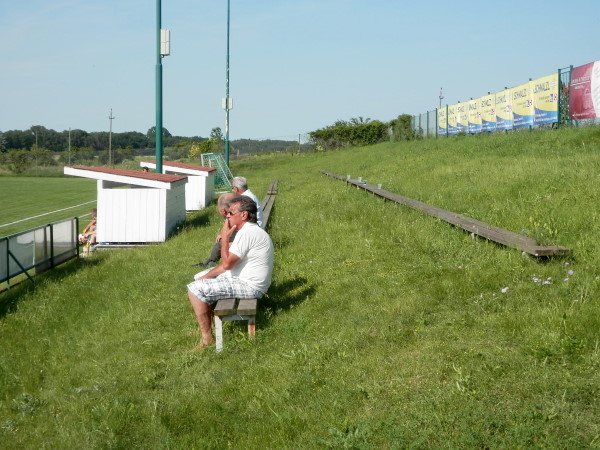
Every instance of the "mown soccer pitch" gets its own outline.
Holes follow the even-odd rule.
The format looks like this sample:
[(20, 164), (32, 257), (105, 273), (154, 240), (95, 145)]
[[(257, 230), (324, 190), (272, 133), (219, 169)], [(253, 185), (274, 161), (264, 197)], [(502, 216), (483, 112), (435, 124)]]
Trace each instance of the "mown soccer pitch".
[(0, 206), (0, 237), (6, 236), (67, 218), (76, 216), (80, 217), (88, 215), (91, 209), (95, 207), (96, 195), (96, 182), (92, 180), (63, 177), (11, 177), (0, 177), (0, 191), (2, 195)]

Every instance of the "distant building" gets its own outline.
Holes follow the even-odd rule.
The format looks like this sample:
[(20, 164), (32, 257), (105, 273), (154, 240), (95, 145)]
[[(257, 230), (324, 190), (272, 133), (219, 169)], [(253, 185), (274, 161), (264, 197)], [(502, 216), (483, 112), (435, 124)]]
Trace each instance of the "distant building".
[[(216, 169), (214, 168), (168, 161), (163, 161), (162, 166), (164, 172), (172, 174), (184, 175), (188, 177), (188, 182), (185, 187), (186, 205), (186, 210), (190, 211), (203, 209), (214, 200), (214, 190)], [(146, 167), (150, 169), (156, 169), (156, 165), (155, 161), (140, 162), (140, 167)]]

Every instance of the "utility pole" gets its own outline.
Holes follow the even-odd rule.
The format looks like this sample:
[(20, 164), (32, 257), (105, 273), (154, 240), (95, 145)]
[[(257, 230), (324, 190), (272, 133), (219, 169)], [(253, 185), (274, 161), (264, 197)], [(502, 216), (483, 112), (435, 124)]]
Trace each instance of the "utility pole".
[(444, 99), (443, 92), (442, 93), (443, 88), (440, 88), (439, 101), (439, 109), (441, 109), (442, 105), (442, 100)]
[(69, 128), (68, 139), (68, 164), (70, 167), (71, 161), (71, 128)]
[(111, 166), (113, 165), (112, 150), (112, 120), (116, 118), (112, 115), (112, 109), (111, 107), (109, 118), (110, 127), (109, 128), (109, 165)]

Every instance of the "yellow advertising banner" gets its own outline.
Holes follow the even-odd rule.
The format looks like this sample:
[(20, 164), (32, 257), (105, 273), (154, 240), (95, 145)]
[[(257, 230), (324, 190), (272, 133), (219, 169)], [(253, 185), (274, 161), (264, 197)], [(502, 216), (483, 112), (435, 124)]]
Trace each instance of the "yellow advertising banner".
[(513, 128), (521, 128), (531, 126), (533, 125), (534, 110), (532, 82), (528, 82), (510, 89), (511, 93), (513, 113)]
[(448, 130), (448, 134), (457, 134), (458, 132), (457, 112), (456, 109), (457, 105), (456, 104), (448, 106), (447, 122)]
[(558, 72), (554, 74), (534, 80), (531, 83), (533, 90), (534, 116), (534, 121), (535, 125), (550, 124), (558, 122)]
[(511, 89), (506, 89), (495, 94), (496, 123), (496, 130), (509, 130), (513, 128), (512, 94)]
[(458, 132), (468, 132), (468, 107), (467, 103), (458, 103), (456, 106), (456, 110), (457, 126)]
[(496, 101), (495, 103), (496, 94), (490, 94), (480, 98), (481, 120), (482, 122), (481, 131), (485, 132), (492, 131), (496, 131)]
[(447, 119), (447, 107), (443, 107), (443, 108), (438, 109), (437, 114), (438, 118), (437, 123), (438, 121), (438, 135), (446, 135), (447, 133), (447, 126), (448, 128)]
[(467, 103), (468, 117), (468, 133), (477, 133), (481, 132), (482, 124), (481, 117), (480, 102), (480, 98), (471, 100)]

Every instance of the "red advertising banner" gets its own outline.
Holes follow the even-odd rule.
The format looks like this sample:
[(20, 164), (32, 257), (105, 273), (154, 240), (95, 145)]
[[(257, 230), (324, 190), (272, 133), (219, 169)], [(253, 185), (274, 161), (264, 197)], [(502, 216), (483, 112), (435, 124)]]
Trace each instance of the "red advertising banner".
[(573, 68), (571, 74), (571, 79), (569, 93), (569, 106), (572, 119), (578, 120), (583, 119), (591, 119), (600, 117), (600, 61), (596, 61), (585, 65)]

